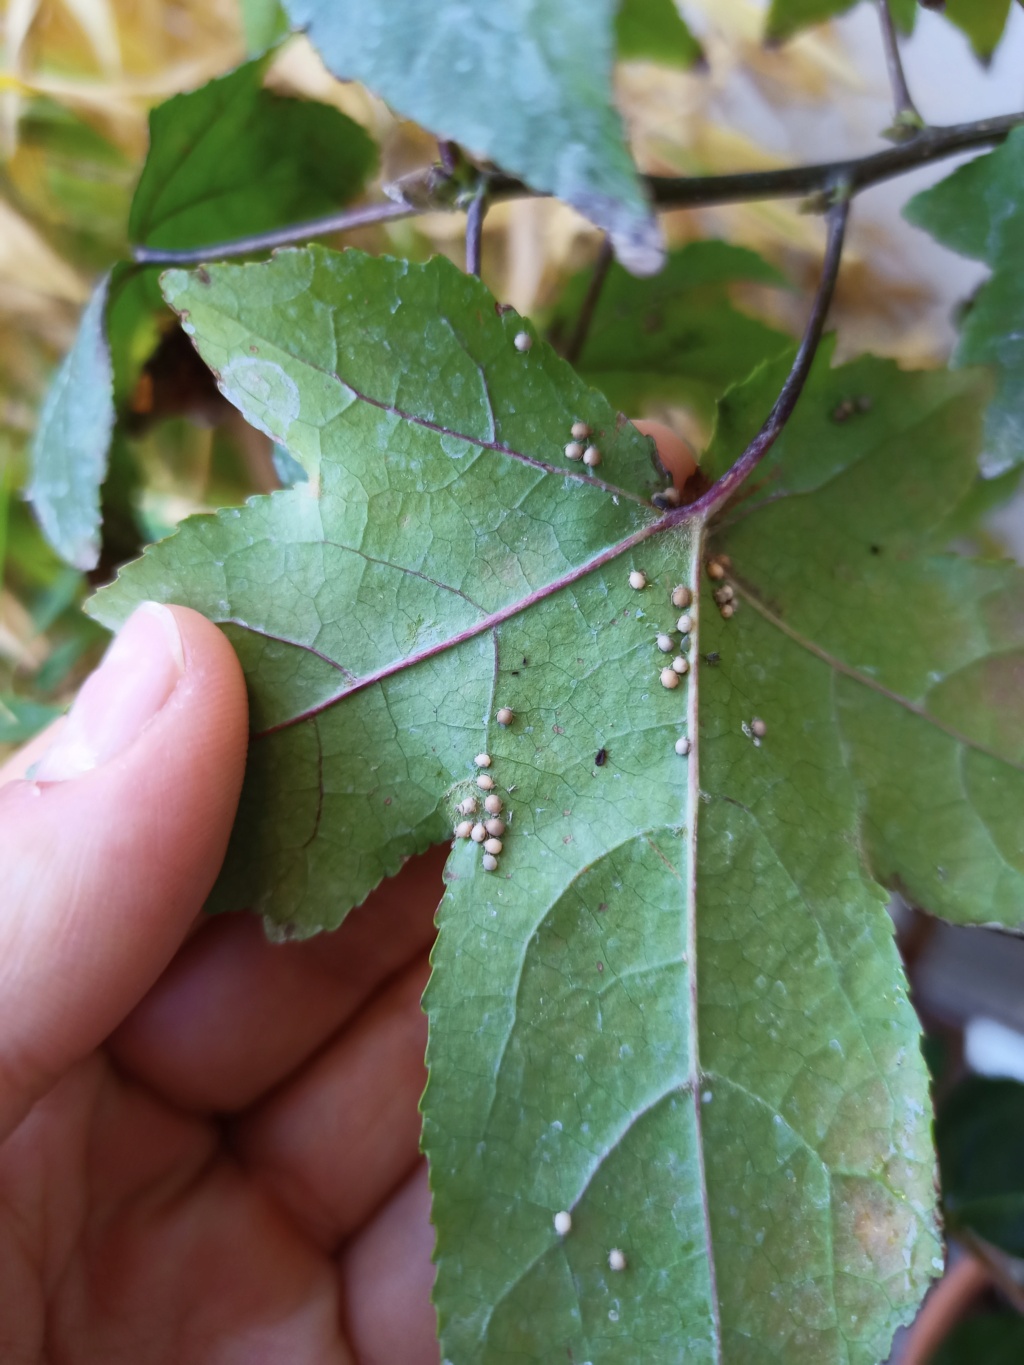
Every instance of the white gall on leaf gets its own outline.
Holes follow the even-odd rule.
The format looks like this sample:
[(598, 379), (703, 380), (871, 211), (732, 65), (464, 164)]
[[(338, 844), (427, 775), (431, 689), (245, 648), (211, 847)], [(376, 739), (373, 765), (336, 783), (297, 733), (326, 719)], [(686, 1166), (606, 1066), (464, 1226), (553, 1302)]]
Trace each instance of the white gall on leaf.
[(759, 739), (764, 737), (767, 732), (767, 725), (763, 719), (756, 717), (751, 720), (750, 728), (753, 735)]
[(623, 1271), (627, 1264), (625, 1255), (621, 1249), (615, 1248), (609, 1251), (608, 1260), (609, 1267), (612, 1271), (619, 1272)]
[(497, 870), (498, 865), (498, 861), (496, 857), (490, 854), (485, 854), (481, 860), (484, 871), (493, 872)]
[(515, 717), (513, 711), (507, 707), (498, 708), (496, 715), (496, 720), (498, 724), (504, 727), (510, 726), (513, 722)]
[(469, 838), (473, 827), (472, 822), (468, 820), (464, 820), (457, 825), (454, 832), (456, 838), (463, 839)]
[(498, 837), (487, 838), (484, 844), (484, 848), (486, 853), (496, 856), (502, 852), (503, 846), (502, 842)]
[(629, 585), (635, 590), (641, 590), (647, 587), (647, 577), (641, 570), (632, 570), (629, 575)]
[(529, 351), (533, 344), (533, 339), (527, 332), (522, 331), (517, 333), (514, 339), (514, 344), (517, 351), (524, 353)]
[(678, 585), (673, 590), (671, 597), (672, 604), (678, 609), (682, 609), (689, 606), (692, 601), (692, 594), (689, 588), (684, 585)]
[(486, 830), (483, 823), (478, 822), (472, 826), (470, 832), (470, 836), (474, 842), (483, 843), (486, 838)]
[(664, 653), (672, 652), (674, 645), (671, 636), (663, 633), (658, 635), (656, 641), (658, 649)]
[(676, 754), (681, 756), (685, 756), (690, 752), (691, 746), (691, 740), (684, 736), (677, 739), (674, 746)]
[(475, 756), (474, 762), (477, 767), (488, 768), (490, 767), (492, 761), (490, 755), (484, 753), (480, 753)]
[(597, 446), (591, 445), (583, 452), (583, 460), (584, 464), (591, 468), (595, 468), (601, 463), (602, 457), (600, 450)]
[(489, 795), (484, 802), (485, 810), (490, 814), (495, 815), (501, 812), (503, 805), (501, 798), (496, 795)]
[(585, 440), (591, 433), (590, 427), (585, 423), (581, 421), (577, 421), (572, 424), (571, 433), (572, 437), (577, 441)]
[(708, 576), (713, 580), (720, 580), (724, 578), (726, 570), (722, 563), (717, 559), (712, 559), (708, 562), (707, 569)]
[(560, 1236), (565, 1236), (571, 1231), (572, 1225), (572, 1218), (570, 1212), (562, 1210), (556, 1213), (553, 1220), (556, 1233)]
[(688, 661), (682, 656), (677, 656), (673, 661), (671, 667), (678, 675), (683, 675), (687, 673), (689, 669)]
[(465, 816), (476, 814), (478, 807), (477, 799), (471, 796), (466, 798), (459, 804), (458, 809), (461, 814)]
[(564, 451), (565, 457), (572, 461), (578, 461), (582, 459), (584, 455), (584, 447), (578, 442), (570, 442), (565, 446)]
[(660, 676), (661, 685), (670, 690), (676, 688), (679, 684), (679, 675), (670, 667), (662, 670)]
[(693, 618), (691, 614), (684, 614), (679, 617), (677, 623), (677, 628), (681, 633), (686, 634), (692, 631), (693, 627)]
[(492, 836), (499, 837), (505, 833), (506, 829), (505, 822), (499, 818), (493, 817), (484, 822), (487, 833)]
[(492, 791), (495, 785), (494, 779), (488, 774), (484, 773), (477, 777), (477, 787), (484, 791)]

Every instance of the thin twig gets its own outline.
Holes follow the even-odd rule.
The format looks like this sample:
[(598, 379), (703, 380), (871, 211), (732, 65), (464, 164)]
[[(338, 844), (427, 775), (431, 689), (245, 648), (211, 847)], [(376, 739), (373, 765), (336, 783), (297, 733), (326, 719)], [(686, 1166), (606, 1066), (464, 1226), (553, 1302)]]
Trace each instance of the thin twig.
[[(756, 172), (704, 177), (646, 177), (648, 189), (658, 209), (681, 208), (827, 193), (838, 181), (847, 184), (850, 195), (916, 167), (974, 148), (999, 143), (1016, 127), (1024, 124), (1024, 112), (965, 124), (925, 129), (911, 141), (858, 159)], [(187, 250), (134, 247), (133, 258), (139, 264), (184, 265), (265, 251), (360, 226), (451, 208), (449, 203), (417, 205), (384, 201), (255, 235)], [(531, 190), (511, 177), (497, 176), (489, 181), (488, 191), (491, 201), (532, 196)]]
[(675, 522), (699, 518), (706, 519), (727, 502), (767, 453), (792, 415), (809, 373), (819, 344), (839, 273), (849, 209), (849, 196), (840, 189), (828, 216), (828, 238), (821, 275), (813, 301), (811, 313), (791, 369), (775, 403), (760, 430), (728, 471), (696, 501), (669, 514), (668, 520)]
[(564, 350), (564, 358), (572, 364), (576, 364), (582, 351), (613, 257), (613, 251), (609, 237), (605, 236), (602, 240), (601, 246), (575, 326)]
[(1001, 142), (1016, 127), (1024, 124), (1024, 112), (957, 125), (926, 128), (914, 140), (859, 158), (758, 172), (706, 177), (648, 177), (647, 183), (658, 208), (697, 206), (809, 195), (827, 191), (829, 186), (844, 180), (853, 194), (919, 166), (974, 148)]
[(924, 123), (913, 101), (906, 79), (899, 49), (898, 40), (889, 0), (877, 0), (883, 44), (894, 105), (894, 133), (906, 137), (923, 128)]
[(168, 264), (187, 265), (215, 259), (251, 254), (288, 245), (314, 237), (348, 230), (365, 225), (396, 220), (426, 211), (405, 202), (387, 201), (358, 207), (286, 227), (203, 247), (181, 250), (140, 247), (133, 248), (133, 259), (140, 264)]
[(486, 211), (486, 181), (482, 180), (468, 207), (465, 238), (465, 269), (467, 274), (479, 277), (481, 273), (482, 239), (483, 222)]

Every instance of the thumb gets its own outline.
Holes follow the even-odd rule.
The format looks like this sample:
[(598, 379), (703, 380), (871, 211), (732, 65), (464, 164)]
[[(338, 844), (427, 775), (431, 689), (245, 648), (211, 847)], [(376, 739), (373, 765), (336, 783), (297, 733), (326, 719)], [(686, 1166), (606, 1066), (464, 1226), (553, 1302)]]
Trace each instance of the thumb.
[(132, 614), (28, 777), (0, 786), (0, 1136), (6, 1133), (69, 1066), (99, 1045), (148, 989), (175, 951), (206, 898), (223, 858), (239, 796), (246, 751), (247, 707), (242, 671), (227, 640), (210, 622), (191, 610), (146, 603)]

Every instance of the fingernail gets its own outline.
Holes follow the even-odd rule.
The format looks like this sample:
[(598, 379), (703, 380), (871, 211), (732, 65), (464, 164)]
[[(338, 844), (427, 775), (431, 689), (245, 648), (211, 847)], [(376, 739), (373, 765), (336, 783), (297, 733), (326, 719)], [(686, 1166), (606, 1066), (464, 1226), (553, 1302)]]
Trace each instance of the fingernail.
[(69, 780), (97, 768), (128, 748), (145, 729), (169, 698), (184, 671), (183, 645), (173, 613), (160, 603), (145, 602), (136, 609), (108, 649), (98, 669), (84, 683), (55, 742), (36, 765), (31, 777), (39, 783)]

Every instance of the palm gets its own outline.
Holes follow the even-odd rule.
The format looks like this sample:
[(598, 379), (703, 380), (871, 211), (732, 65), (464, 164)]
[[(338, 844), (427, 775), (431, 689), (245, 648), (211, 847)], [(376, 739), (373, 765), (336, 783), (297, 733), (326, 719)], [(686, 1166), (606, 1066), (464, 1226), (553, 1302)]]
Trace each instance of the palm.
[(0, 1148), (0, 1249), (5, 1305), (0, 1324), (0, 1356), (5, 1360), (194, 1365), (395, 1361), (416, 1365), (438, 1360), (428, 1296), (432, 1276), (425, 1182), (416, 1158), (424, 1035), (418, 1004), (440, 881), (436, 856), (407, 868), (331, 937), (276, 949), (265, 943), (255, 921), (232, 917), (203, 926), (108, 1045), (68, 1072)]

